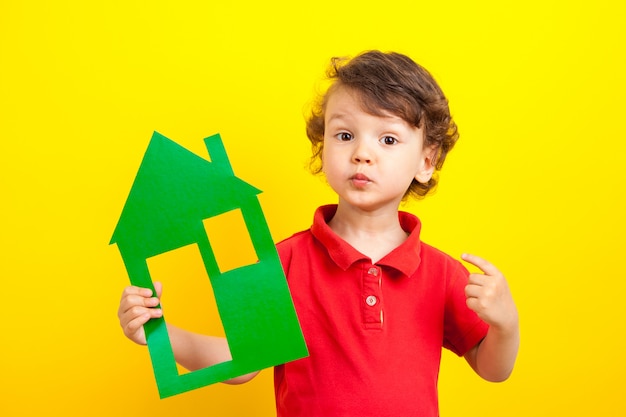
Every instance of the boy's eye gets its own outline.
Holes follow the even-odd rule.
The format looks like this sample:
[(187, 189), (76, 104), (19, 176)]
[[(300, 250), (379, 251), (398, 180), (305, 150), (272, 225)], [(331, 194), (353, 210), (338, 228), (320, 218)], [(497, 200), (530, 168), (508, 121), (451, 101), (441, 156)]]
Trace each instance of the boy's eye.
[(382, 138), (381, 137), (380, 142), (386, 145), (392, 145), (397, 143), (398, 142), (396, 138), (390, 136), (386, 136)]
[(349, 141), (353, 138), (351, 134), (346, 132), (342, 132), (337, 135), (337, 138), (342, 141)]

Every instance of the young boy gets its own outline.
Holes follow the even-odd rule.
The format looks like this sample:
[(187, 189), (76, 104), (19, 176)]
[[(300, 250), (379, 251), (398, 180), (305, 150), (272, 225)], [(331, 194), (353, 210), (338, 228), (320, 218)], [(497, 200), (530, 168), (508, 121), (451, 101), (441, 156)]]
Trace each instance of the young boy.
[[(480, 376), (489, 381), (503, 381), (510, 375), (517, 355), (519, 336), (517, 311), (503, 275), (493, 266), (477, 256), (463, 255), (463, 259), (481, 269), (485, 274), (470, 274), (458, 261), (419, 240), (420, 222), (414, 215), (398, 211), (400, 202), (409, 195), (424, 197), (436, 184), (435, 176), (458, 137), (444, 95), (429, 73), (403, 54), (369, 51), (349, 60), (334, 59), (328, 74), (333, 83), (322, 97), (307, 124), (307, 134), (313, 145), (314, 158), (338, 197), (338, 204), (320, 207), (315, 213), (312, 227), (277, 244), (310, 355), (306, 358), (275, 367), (275, 391), (278, 416), (403, 416), (438, 416), (437, 383), (442, 346), (463, 357)], [(169, 326), (170, 336), (177, 361), (191, 371), (231, 359), (224, 339), (194, 334)], [(125, 335), (137, 343), (146, 344), (142, 324), (161, 315), (158, 305), (161, 288), (158, 284), (156, 297), (146, 288), (127, 287), (123, 294), (118, 314)], [(240, 384), (253, 378), (256, 373), (227, 382)]]

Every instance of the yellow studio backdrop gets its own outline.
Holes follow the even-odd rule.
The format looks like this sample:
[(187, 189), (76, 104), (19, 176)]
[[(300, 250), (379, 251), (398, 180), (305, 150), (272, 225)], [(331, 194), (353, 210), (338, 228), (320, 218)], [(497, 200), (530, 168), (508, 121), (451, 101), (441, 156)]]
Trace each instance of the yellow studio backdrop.
[[(0, 416), (59, 415), (183, 415), (270, 416), (274, 413), (271, 369), (244, 386), (215, 385), (159, 401), (147, 350), (125, 339), (115, 317), (119, 298), (128, 281), (117, 247), (107, 245), (152, 132), (156, 130), (206, 158), (202, 138), (220, 132), (237, 176), (264, 191), (260, 198), (275, 241), (309, 226), (315, 206), (335, 200), (323, 181), (306, 171), (309, 148), (304, 132), (303, 112), (332, 55), (353, 55), (365, 49), (395, 50), (409, 55), (429, 69), (444, 88), (462, 136), (443, 169), (437, 194), (405, 208), (421, 216), (426, 241), (457, 257), (466, 250), (492, 260), (508, 278), (521, 314), (522, 344), (515, 374), (504, 384), (483, 383), (462, 360), (445, 353), (440, 378), (441, 415), (489, 416), (626, 415), (623, 377), (626, 373), (623, 268), (626, 148), (622, 128), (626, 90), (624, 3), (619, 1), (532, 1), (510, 4), (499, 2), (311, 2), (300, 4), (257, 2), (52, 2), (6, 1), (0, 2), (0, 179), (2, 202), (0, 357)], [(196, 266), (182, 255), (183, 267), (162, 266), (164, 274), (177, 274), (176, 282), (194, 275)], [(194, 322), (193, 311), (180, 314)]]

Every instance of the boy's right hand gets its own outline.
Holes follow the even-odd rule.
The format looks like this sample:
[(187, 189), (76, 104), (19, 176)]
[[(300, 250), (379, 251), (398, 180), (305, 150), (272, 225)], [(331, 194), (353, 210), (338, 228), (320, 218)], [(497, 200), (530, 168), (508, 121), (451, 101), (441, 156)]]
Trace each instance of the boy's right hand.
[(156, 297), (153, 296), (152, 290), (133, 286), (126, 287), (123, 292), (118, 311), (118, 317), (124, 333), (131, 340), (138, 344), (144, 345), (147, 343), (143, 325), (149, 320), (153, 318), (158, 318), (162, 316), (162, 310), (159, 308), (154, 308), (159, 305), (162, 287), (161, 282), (155, 282)]

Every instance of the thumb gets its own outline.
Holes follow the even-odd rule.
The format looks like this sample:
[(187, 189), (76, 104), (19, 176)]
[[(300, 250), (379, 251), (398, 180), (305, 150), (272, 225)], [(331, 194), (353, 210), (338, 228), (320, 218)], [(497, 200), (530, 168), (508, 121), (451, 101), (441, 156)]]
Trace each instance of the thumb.
[(159, 281), (157, 281), (153, 283), (157, 299), (161, 297), (162, 289), (162, 283)]

